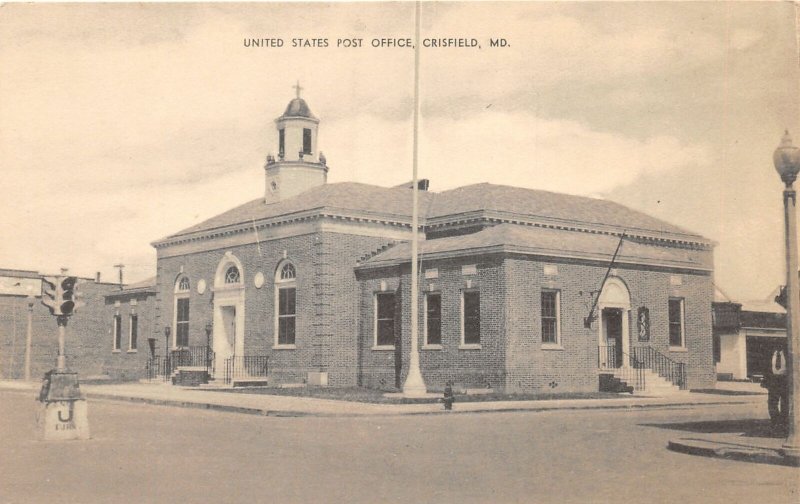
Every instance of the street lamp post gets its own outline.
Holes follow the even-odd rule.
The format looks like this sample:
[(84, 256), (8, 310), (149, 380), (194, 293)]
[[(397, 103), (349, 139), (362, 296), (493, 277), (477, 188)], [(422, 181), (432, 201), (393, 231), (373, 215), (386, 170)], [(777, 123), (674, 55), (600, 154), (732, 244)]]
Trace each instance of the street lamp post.
[(169, 340), (171, 332), (170, 326), (164, 326), (165, 344), (164, 367), (164, 372), (165, 376), (170, 374), (171, 370), (169, 368), (169, 361), (170, 363), (169, 354)]
[(24, 374), (24, 378), (26, 382), (31, 380), (31, 357), (32, 335), (32, 322), (33, 308), (35, 301), (35, 297), (29, 294), (27, 298), (28, 311), (27, 316), (27, 323), (26, 342), (25, 353)]
[(205, 329), (207, 339), (206, 346), (206, 368), (207, 372), (211, 369), (211, 334), (214, 326), (210, 322), (206, 324)]
[(798, 392), (800, 392), (800, 358), (797, 354), (800, 350), (800, 291), (798, 291), (798, 259), (796, 214), (797, 196), (793, 184), (800, 169), (800, 149), (794, 146), (787, 130), (773, 156), (774, 165), (785, 185), (783, 197), (785, 216), (785, 245), (787, 313), (786, 319), (787, 335), (787, 368), (789, 372), (787, 387), (789, 400), (788, 409), (788, 428), (787, 437), (782, 447), (784, 457), (796, 462), (800, 459), (800, 426), (798, 426)]

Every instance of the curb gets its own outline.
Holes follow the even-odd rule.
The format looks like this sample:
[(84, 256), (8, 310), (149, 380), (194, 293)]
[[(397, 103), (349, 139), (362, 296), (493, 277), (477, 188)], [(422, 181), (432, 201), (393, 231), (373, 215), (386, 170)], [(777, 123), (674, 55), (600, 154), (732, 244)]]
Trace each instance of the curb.
[(247, 414), (259, 416), (288, 417), (356, 418), (373, 417), (416, 416), (460, 414), (509, 413), (588, 410), (616, 410), (677, 409), (701, 406), (735, 405), (750, 404), (746, 401), (706, 402), (684, 403), (651, 404), (610, 405), (538, 407), (513, 407), (498, 409), (416, 411), (406, 412), (329, 413), (325, 412), (314, 412), (290, 410), (271, 410), (259, 408), (177, 400), (148, 398), (96, 393), (88, 393), (87, 398), (99, 400), (128, 402), (166, 406), (202, 409), (217, 411)]
[(684, 438), (676, 440), (672, 440), (668, 442), (667, 448), (672, 451), (692, 455), (757, 463), (788, 466), (797, 466), (783, 457), (780, 451), (768, 448), (734, 444), (694, 438)]
[[(89, 392), (84, 395), (89, 399), (113, 402), (126, 402), (162, 406), (188, 408), (272, 417), (310, 417), (333, 418), (349, 418), (438, 415), (461, 414), (513, 413), (529, 412), (534, 413), (553, 411), (568, 411), (589, 410), (593, 411), (616, 410), (684, 409), (693, 407), (749, 404), (753, 401), (742, 400), (728, 401), (655, 403), (621, 404), (605, 404), (583, 405), (579, 404), (555, 406), (532, 406), (528, 407), (512, 406), (500, 409), (485, 409), (413, 411), (391, 411), (356, 413), (340, 412), (314, 412), (295, 410), (272, 410), (264, 408), (220, 404), (198, 401), (142, 397), (110, 394), (99, 392)], [(9, 392), (26, 393), (33, 391), (25, 389), (1, 389)]]

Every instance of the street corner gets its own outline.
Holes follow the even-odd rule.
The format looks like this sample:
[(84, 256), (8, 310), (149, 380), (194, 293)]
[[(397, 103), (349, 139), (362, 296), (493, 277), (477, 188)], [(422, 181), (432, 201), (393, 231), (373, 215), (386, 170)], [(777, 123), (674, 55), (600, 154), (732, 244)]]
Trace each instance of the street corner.
[[(797, 459), (788, 458), (784, 456), (780, 448), (746, 443), (735, 443), (713, 438), (676, 438), (668, 442), (667, 448), (672, 451), (685, 454), (755, 463), (800, 467)], [(771, 444), (779, 445), (779, 442)]]

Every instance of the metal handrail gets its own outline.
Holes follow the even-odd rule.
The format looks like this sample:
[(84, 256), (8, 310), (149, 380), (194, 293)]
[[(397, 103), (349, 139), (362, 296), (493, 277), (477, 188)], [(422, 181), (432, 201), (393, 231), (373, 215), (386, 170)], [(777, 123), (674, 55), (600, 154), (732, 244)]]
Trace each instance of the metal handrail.
[(687, 390), (686, 368), (685, 363), (675, 361), (652, 347), (636, 347), (633, 349), (636, 360), (642, 362), (644, 366), (676, 385), (682, 390)]
[(213, 350), (205, 346), (197, 346), (193, 347), (188, 347), (172, 350), (164, 357), (158, 355), (148, 358), (145, 369), (145, 375), (147, 379), (154, 380), (160, 377), (163, 381), (168, 381), (170, 376), (180, 367), (205, 367), (209, 376), (213, 376), (215, 369), (215, 354)]
[(170, 353), (172, 360), (173, 368), (185, 366), (188, 367), (207, 367), (209, 359), (209, 357), (213, 355), (213, 350), (203, 344), (202, 346), (193, 346), (180, 348), (172, 350)]
[[(645, 365), (634, 356), (623, 351), (618, 351), (616, 345), (599, 345), (598, 350), (598, 368), (612, 371), (620, 380), (624, 381), (635, 390), (641, 391), (645, 390), (646, 382)], [(618, 363), (618, 356), (620, 359)]]
[(249, 356), (233, 356), (224, 360), (224, 383), (229, 384), (237, 379), (254, 378), (264, 378), (268, 377), (268, 364), (269, 356), (263, 355)]
[(170, 366), (170, 361), (169, 357), (164, 357), (156, 355), (147, 359), (145, 370), (145, 378), (151, 381), (159, 380), (168, 382), (171, 371)]

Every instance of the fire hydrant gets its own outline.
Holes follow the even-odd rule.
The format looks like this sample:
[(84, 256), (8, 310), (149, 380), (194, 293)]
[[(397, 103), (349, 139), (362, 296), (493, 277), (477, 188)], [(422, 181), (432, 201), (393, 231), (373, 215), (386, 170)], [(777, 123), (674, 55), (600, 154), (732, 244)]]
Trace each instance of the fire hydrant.
[(449, 381), (444, 389), (443, 400), (445, 410), (452, 410), (453, 403), (455, 402), (455, 399), (452, 387), (452, 385)]

